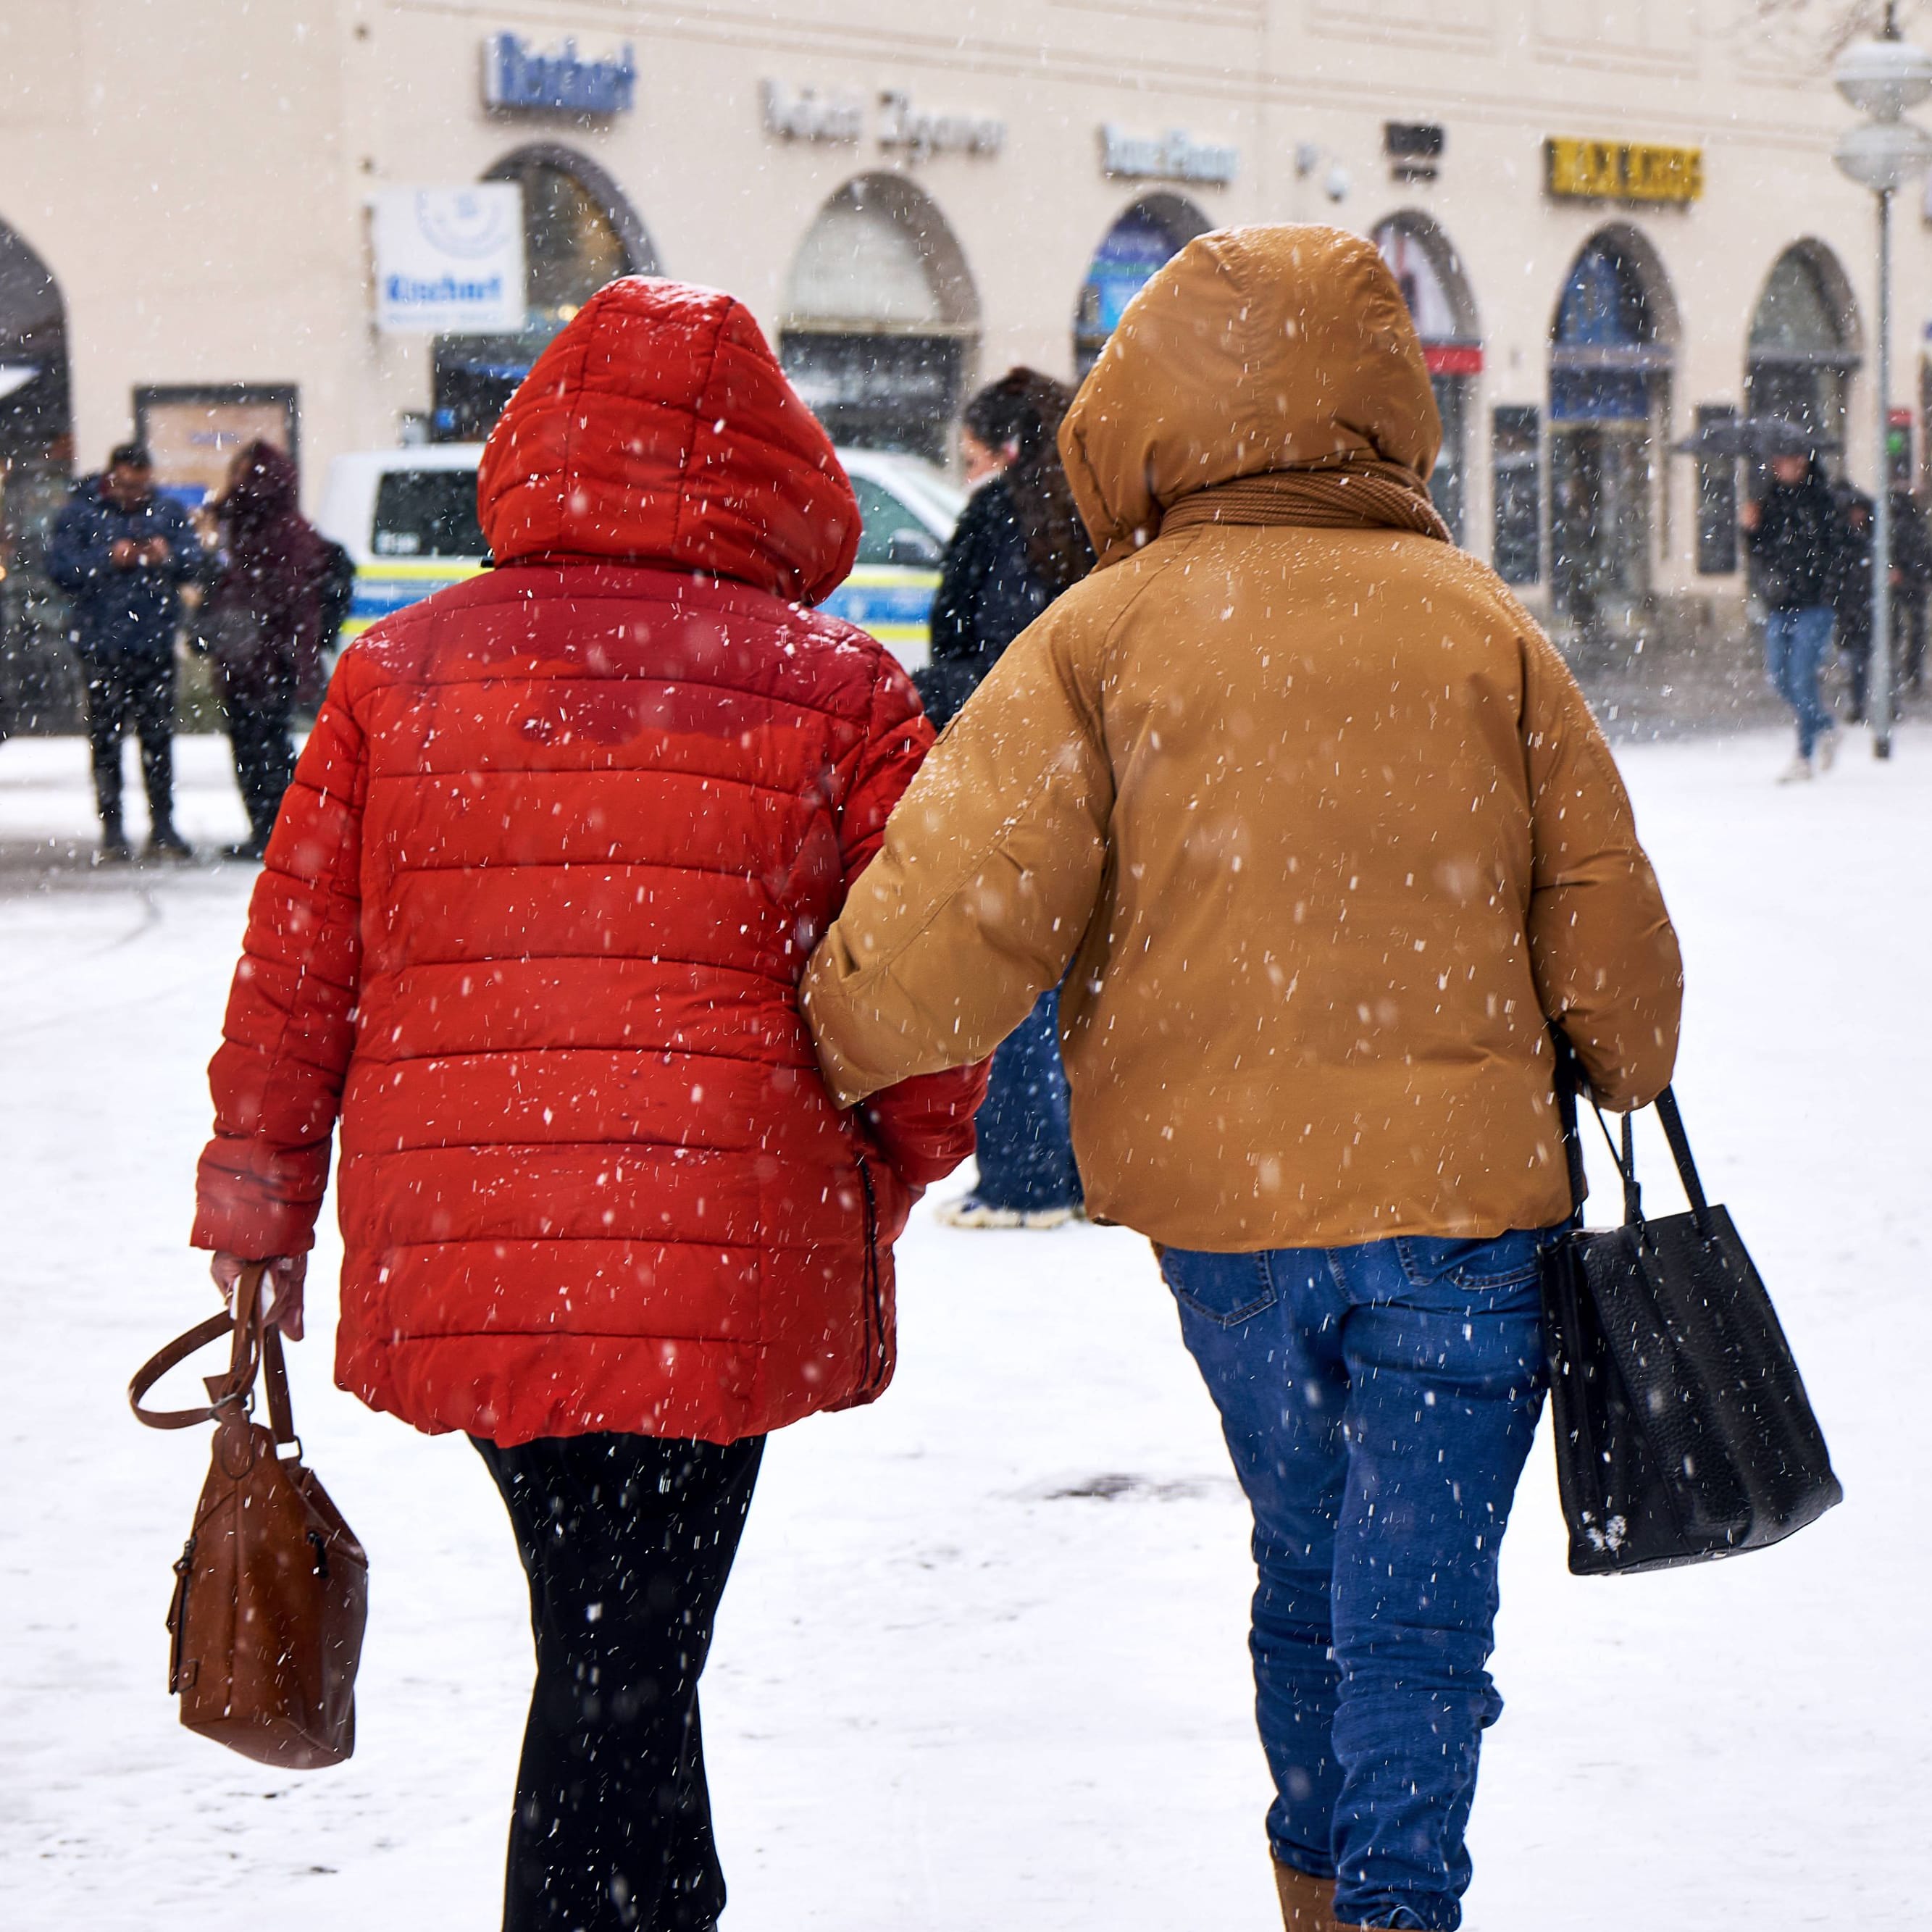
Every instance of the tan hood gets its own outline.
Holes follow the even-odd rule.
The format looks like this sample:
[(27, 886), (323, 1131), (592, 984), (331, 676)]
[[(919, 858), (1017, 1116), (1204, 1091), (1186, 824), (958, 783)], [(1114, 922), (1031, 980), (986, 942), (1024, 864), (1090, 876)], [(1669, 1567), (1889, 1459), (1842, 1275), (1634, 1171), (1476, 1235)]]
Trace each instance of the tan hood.
[(1238, 478), (1360, 458), (1400, 464), (1422, 483), (1435, 466), (1442, 428), (1423, 352), (1399, 287), (1376, 248), (1364, 238), (1326, 226), (1280, 224), (1228, 229), (1197, 237), (1156, 274), (1131, 303), (1065, 418), (1058, 441), (1070, 480), (1102, 566), (1117, 561), (1157, 534), (1162, 513), (1183, 496)]

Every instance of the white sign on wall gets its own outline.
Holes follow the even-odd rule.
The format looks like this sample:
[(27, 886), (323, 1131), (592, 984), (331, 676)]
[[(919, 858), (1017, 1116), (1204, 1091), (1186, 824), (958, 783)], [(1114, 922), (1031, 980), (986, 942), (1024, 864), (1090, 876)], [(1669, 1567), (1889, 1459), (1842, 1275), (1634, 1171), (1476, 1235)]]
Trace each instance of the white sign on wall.
[(523, 191), (518, 184), (492, 183), (448, 188), (382, 190), (373, 200), (376, 323), (383, 332), (484, 334), (514, 333), (525, 325)]

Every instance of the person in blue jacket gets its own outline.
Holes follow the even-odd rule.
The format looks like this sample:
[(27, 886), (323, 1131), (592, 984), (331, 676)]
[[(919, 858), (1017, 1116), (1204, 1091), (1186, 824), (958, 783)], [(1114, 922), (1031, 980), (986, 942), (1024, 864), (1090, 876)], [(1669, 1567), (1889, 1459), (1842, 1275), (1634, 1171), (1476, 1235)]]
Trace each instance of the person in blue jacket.
[[(1061, 464), (1055, 437), (1072, 394), (1054, 379), (1022, 366), (978, 392), (963, 411), (959, 440), (968, 482), (976, 486), (962, 512), (945, 559), (931, 617), (931, 662), (913, 674), (928, 717), (943, 730), (1016, 638), (1059, 596), (1092, 569), (1094, 556)], [(1058, 990), (1049, 989), (994, 1053), (987, 1097), (976, 1118), (978, 1184), (968, 1196), (938, 1210), (950, 1225), (968, 1228), (1057, 1227), (1081, 1215), (1084, 1197), (1071, 1140), (1068, 1090), (1060, 1046)]]
[(154, 490), (152, 460), (145, 447), (131, 442), (115, 448), (104, 473), (79, 482), (56, 522), (47, 554), (50, 575), (71, 597), (70, 632), (86, 680), (88, 734), (102, 836), (99, 856), (104, 861), (125, 861), (133, 856), (124, 831), (121, 742), (130, 725), (140, 739), (149, 817), (148, 857), (188, 858), (191, 852), (173, 826), (172, 743), (176, 690), (175, 640), (181, 616), (179, 589), (202, 568), (202, 550), (182, 508)]

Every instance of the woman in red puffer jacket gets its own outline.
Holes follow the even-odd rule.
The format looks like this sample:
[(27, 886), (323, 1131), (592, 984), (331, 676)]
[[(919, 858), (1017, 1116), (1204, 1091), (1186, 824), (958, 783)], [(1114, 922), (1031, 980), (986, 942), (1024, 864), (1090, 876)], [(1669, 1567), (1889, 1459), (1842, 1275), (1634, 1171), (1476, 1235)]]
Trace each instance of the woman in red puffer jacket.
[(871, 1401), (890, 1378), (895, 1344), (890, 1246), (919, 1191), (968, 1154), (984, 1071), (914, 1080), (844, 1115), (826, 1095), (796, 1000), (797, 979), (932, 741), (909, 680), (871, 637), (809, 610), (850, 569), (860, 519), (837, 458), (742, 305), (718, 292), (632, 278), (594, 297), (540, 358), (489, 440), (479, 475), (479, 512), (496, 567), (375, 626), (344, 655), (270, 843), (212, 1075), (216, 1132), (202, 1160), (195, 1236), (226, 1286), (248, 1259), (274, 1258), (284, 1328), (300, 1334), (300, 1282), (340, 1116), (339, 1210), (346, 1246), (336, 1370), (340, 1384), (426, 1431), (468, 1431), (504, 1492), (530, 1579), (538, 1667), (512, 1831), (506, 1928), (710, 1928), (723, 1906), (697, 1729), (697, 1681), (767, 1431), (816, 1411)]

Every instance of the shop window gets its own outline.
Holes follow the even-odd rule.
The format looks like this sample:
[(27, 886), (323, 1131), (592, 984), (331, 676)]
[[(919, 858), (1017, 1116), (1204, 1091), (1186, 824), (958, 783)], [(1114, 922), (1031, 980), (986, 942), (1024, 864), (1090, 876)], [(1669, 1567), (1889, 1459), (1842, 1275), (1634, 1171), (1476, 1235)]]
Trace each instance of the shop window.
[(1746, 376), (1746, 409), (1753, 416), (1783, 418), (1810, 434), (1827, 466), (1835, 467), (1844, 446), (1847, 395), (1850, 379), (1860, 367), (1858, 324), (1847, 280), (1834, 254), (1821, 243), (1808, 242), (1784, 250), (1768, 277), (1752, 320)]
[(1423, 346), (1442, 425), (1442, 445), (1430, 482), (1432, 496), (1458, 544), (1466, 542), (1468, 427), (1474, 413), (1476, 383), (1483, 367), (1483, 354), (1474, 298), (1455, 251), (1438, 225), (1426, 216), (1412, 214), (1395, 216), (1376, 230), (1373, 238), (1400, 286)]
[(1492, 412), (1493, 566), (1504, 583), (1519, 586), (1537, 584), (1542, 576), (1540, 412), (1534, 406), (1507, 406)]
[(1192, 202), (1178, 196), (1158, 194), (1138, 200), (1120, 216), (1096, 249), (1080, 292), (1075, 325), (1075, 362), (1077, 376), (1083, 377), (1093, 366), (1128, 304), (1159, 269), (1190, 240), (1212, 226), (1206, 215)]
[(1652, 552), (1659, 514), (1657, 460), (1659, 424), (1667, 410), (1675, 312), (1660, 268), (1642, 238), (1633, 230), (1612, 229), (1594, 236), (1575, 260), (1561, 296), (1552, 332), (1550, 398), (1550, 573), (1555, 613), (1588, 632), (1628, 621), (1649, 589)]
[[(46, 575), (44, 553), (70, 485), (74, 455), (64, 301), (52, 274), (21, 238), (0, 224), (0, 737), (16, 731), (72, 730), (80, 723), (80, 689), (74, 659), (66, 644), (66, 602)], [(105, 456), (105, 449), (87, 452), (91, 464)]]
[[(1700, 575), (1726, 575), (1739, 567), (1738, 460), (1733, 457), (1700, 460), (1696, 464), (1697, 539), (1696, 567)], [(1708, 428), (1736, 420), (1738, 412), (1731, 405), (1700, 406), (1696, 412), (1699, 436)]]
[(527, 313), (524, 328), (512, 336), (447, 335), (436, 338), (433, 354), (434, 396), (430, 433), (437, 442), (482, 440), (544, 348), (598, 290), (623, 274), (658, 272), (655, 253), (642, 224), (616, 184), (596, 164), (567, 149), (537, 147), (520, 150), (490, 170), (485, 179), (517, 184), (523, 194)]
[(962, 402), (977, 337), (978, 302), (958, 242), (929, 196), (901, 176), (875, 175), (849, 182), (823, 207), (794, 257), (779, 339), (780, 357), (796, 390), (839, 445), (907, 452), (941, 464), (949, 458), (952, 425)]

